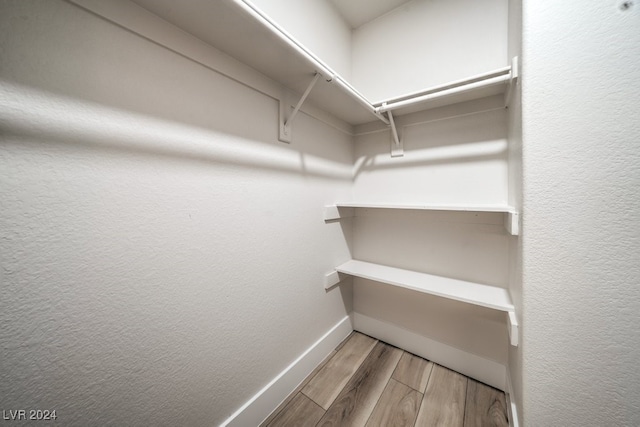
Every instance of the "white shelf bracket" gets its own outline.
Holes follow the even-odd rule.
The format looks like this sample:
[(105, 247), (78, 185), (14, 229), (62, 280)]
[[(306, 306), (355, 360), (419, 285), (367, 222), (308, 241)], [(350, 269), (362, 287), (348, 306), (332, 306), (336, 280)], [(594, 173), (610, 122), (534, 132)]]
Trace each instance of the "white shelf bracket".
[[(390, 109), (387, 113), (392, 134), (391, 149), (391, 157), (403, 157), (404, 153), (403, 143), (399, 135), (391, 110)], [(383, 107), (386, 106), (386, 103), (383, 103)]]
[(520, 224), (519, 213), (516, 211), (508, 211), (505, 216), (504, 225), (508, 233), (515, 236), (519, 235), (520, 231)]
[(508, 329), (510, 342), (511, 345), (517, 347), (519, 343), (518, 334), (519, 334), (518, 329), (518, 323), (516, 315), (514, 311), (508, 311), (507, 314)]
[(323, 216), (325, 221), (331, 221), (338, 220), (344, 218), (352, 217), (355, 215), (354, 208), (339, 207), (335, 205), (328, 205), (324, 207), (324, 212)]
[(324, 288), (327, 290), (335, 286), (341, 282), (341, 281), (347, 276), (335, 270), (331, 272), (326, 274), (324, 280)]
[(520, 59), (516, 56), (512, 58), (509, 76), (509, 81), (504, 97), (505, 107), (509, 107), (511, 100), (512, 95), (519, 76), (519, 68), (518, 64)]
[(284, 100), (280, 100), (279, 129), (279, 141), (290, 143), (292, 132), (291, 126), (302, 105), (318, 80), (321, 76), (321, 74), (316, 72), (312, 80), (289, 116), (287, 116), (287, 111), (290, 105)]

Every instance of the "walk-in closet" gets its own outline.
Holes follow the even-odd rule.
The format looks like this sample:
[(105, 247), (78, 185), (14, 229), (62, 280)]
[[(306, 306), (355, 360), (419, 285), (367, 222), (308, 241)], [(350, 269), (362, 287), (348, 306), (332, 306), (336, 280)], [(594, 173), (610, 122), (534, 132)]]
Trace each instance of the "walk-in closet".
[(451, 426), (640, 425), (638, 369), (640, 294), (639, 193), (640, 5), (633, 1), (427, 0), (0, 0), (0, 402), (4, 423), (40, 422), (64, 425), (384, 426)]

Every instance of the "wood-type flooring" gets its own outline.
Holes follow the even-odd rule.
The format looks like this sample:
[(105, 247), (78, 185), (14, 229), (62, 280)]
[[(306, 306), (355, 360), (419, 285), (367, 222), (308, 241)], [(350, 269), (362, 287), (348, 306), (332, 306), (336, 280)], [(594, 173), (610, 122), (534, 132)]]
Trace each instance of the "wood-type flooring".
[(402, 427), (425, 426), (452, 427), (509, 426), (505, 396), (503, 392), (419, 357), (355, 331), (319, 366), (309, 376), (260, 426), (267, 427), (302, 427), (359, 426)]

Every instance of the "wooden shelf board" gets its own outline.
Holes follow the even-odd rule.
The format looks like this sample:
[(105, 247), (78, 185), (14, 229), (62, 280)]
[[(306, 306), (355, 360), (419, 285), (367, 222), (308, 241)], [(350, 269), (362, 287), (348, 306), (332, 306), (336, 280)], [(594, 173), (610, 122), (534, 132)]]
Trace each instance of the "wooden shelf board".
[(335, 268), (338, 272), (396, 286), (484, 307), (507, 312), (514, 311), (514, 307), (506, 289), (454, 279), (377, 264), (355, 260), (351, 260)]

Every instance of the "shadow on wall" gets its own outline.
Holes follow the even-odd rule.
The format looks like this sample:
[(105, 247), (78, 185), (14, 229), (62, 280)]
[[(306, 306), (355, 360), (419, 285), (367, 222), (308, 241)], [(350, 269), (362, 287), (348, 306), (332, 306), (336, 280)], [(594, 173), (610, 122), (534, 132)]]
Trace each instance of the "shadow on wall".
[[(228, 144), (242, 150), (243, 140), (279, 145), (282, 150), (268, 150), (276, 163), (281, 152), (298, 150), (305, 158), (309, 173), (330, 176), (336, 175), (314, 167), (314, 157), (329, 163), (353, 163), (350, 148), (340, 148), (336, 142), (352, 138), (320, 123), (312, 123), (302, 113), (294, 125), (294, 143), (286, 146), (278, 142), (278, 97), (282, 95), (280, 86), (208, 45), (165, 22), (161, 23), (133, 4), (128, 5), (140, 14), (123, 19), (131, 28), (119, 24), (89, 10), (113, 10), (114, 5), (87, 8), (80, 2), (0, 2), (0, 38), (3, 58), (0, 78), (10, 86), (0, 91), (0, 96), (8, 95), (13, 108), (30, 119), (56, 121), (59, 140), (79, 142), (75, 134), (82, 126), (74, 121), (87, 120), (103, 130), (115, 127), (119, 138), (125, 137), (127, 147), (132, 145), (147, 152), (171, 152), (172, 156), (195, 152), (198, 157), (213, 158), (217, 156), (190, 146), (207, 138), (212, 146), (218, 140), (234, 139)], [(102, 143), (112, 143), (97, 131), (86, 135), (88, 141), (100, 137)], [(156, 139), (161, 148), (149, 149), (150, 144), (140, 141), (141, 137)], [(126, 1), (114, 9), (127, 10)], [(295, 173), (306, 172), (302, 167), (296, 167)], [(322, 125), (320, 132), (313, 131)]]
[(390, 153), (391, 136), (385, 131), (373, 133), (363, 137), (358, 141), (367, 146), (367, 155), (358, 156), (355, 163), (354, 176), (356, 179), (361, 173), (376, 170), (433, 166), (438, 165), (472, 163), (492, 161), (506, 161), (508, 154), (506, 116), (504, 108), (494, 108), (486, 111), (406, 124), (400, 124), (404, 149), (404, 157), (391, 158)]
[[(352, 181), (352, 169), (350, 147), (335, 148), (313, 149), (313, 155), (307, 152), (308, 146), (314, 142), (314, 127), (323, 125), (302, 115), (296, 124), (301, 127), (297, 146), (276, 142), (271, 142), (166, 120), (53, 94), (10, 83), (2, 82), (0, 86), (0, 127), (5, 134), (32, 136), (44, 141), (54, 141), (88, 147), (115, 150), (137, 154), (152, 155), (209, 163), (229, 163), (239, 166), (344, 181)], [(273, 127), (277, 129), (276, 115), (273, 120)], [(345, 151), (338, 155), (334, 151)], [(339, 143), (333, 147), (340, 147)]]

